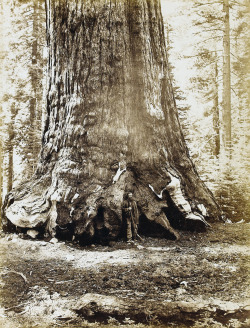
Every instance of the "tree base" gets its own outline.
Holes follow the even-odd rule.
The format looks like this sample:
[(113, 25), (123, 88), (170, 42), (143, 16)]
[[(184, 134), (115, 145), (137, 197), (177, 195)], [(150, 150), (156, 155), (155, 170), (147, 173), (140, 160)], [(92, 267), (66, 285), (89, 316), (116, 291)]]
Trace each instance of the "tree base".
[[(54, 179), (43, 177), (20, 187), (7, 195), (3, 209), (3, 231), (12, 231), (18, 229), (25, 233), (30, 229), (37, 229), (40, 237), (49, 236), (65, 240), (78, 240), (81, 244), (102, 243), (117, 240), (126, 236), (126, 226), (122, 211), (122, 204), (127, 193), (132, 192), (137, 203), (140, 216), (139, 227), (139, 234), (160, 236), (174, 240), (179, 238), (179, 233), (174, 229), (181, 229), (204, 230), (209, 225), (204, 218), (206, 211), (204, 205), (198, 204), (195, 213), (184, 196), (179, 177), (166, 169), (162, 170), (160, 183), (163, 187), (159, 193), (154, 190), (158, 187), (151, 181), (158, 181), (151, 171), (139, 172), (133, 167), (121, 168), (120, 164), (113, 173), (110, 182), (104, 181), (102, 185), (91, 181), (88, 186), (80, 187), (76, 185), (69, 186), (64, 180)], [(164, 178), (162, 172), (166, 173)]]

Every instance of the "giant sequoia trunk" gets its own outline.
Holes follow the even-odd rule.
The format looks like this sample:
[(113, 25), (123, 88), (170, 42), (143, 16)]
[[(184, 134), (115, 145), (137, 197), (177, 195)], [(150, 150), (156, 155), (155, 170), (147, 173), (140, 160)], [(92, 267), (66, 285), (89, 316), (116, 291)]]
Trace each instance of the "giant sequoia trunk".
[(42, 96), (43, 92), (41, 91), (43, 75), (43, 60), (42, 55), (45, 38), (43, 34), (44, 25), (44, 21), (43, 17), (45, 17), (44, 12), (42, 6), (42, 0), (33, 1), (32, 10), (32, 34), (31, 57), (31, 64), (29, 68), (29, 72), (31, 88), (30, 101), (29, 112), (30, 114), (29, 119), (30, 129), (29, 136), (27, 140), (30, 148), (29, 151), (31, 153), (31, 157), (29, 159), (32, 174), (34, 173), (38, 159), (37, 157), (40, 150), (40, 146), (39, 144), (41, 137), (40, 135), (42, 131), (41, 132), (42, 122), (41, 124), (42, 116)]
[(179, 236), (172, 227), (182, 227), (193, 226), (197, 223), (202, 226), (206, 225), (206, 218), (218, 218), (219, 210), (212, 195), (201, 181), (189, 157), (180, 126), (169, 74), (165, 44), (163, 23), (159, 0), (99, 0), (93, 1), (47, 0), (47, 35), (49, 48), (47, 108), (47, 118), (43, 138), (41, 157), (33, 180), (12, 191), (6, 198), (4, 208), (4, 225), (6, 229), (15, 226), (23, 228), (37, 227), (40, 231), (79, 239), (84, 242), (110, 240), (118, 238), (122, 232), (122, 203), (127, 192), (132, 190), (140, 213), (140, 231), (167, 231), (174, 238)]
[[(3, 186), (3, 172), (4, 164), (3, 166), (4, 152), (4, 145), (2, 140), (0, 140), (0, 210), (2, 207), (2, 202), (3, 194), (2, 196)], [(0, 104), (0, 127), (4, 126), (3, 125), (3, 121), (2, 116), (3, 114), (2, 107)]]

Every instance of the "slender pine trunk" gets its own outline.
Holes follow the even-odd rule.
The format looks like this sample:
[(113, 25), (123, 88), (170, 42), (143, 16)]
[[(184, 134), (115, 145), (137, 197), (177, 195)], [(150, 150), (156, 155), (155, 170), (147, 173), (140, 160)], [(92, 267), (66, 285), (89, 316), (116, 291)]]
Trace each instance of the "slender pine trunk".
[(9, 192), (12, 190), (13, 186), (13, 173), (14, 175), (13, 167), (13, 163), (14, 143), (14, 130), (15, 110), (15, 105), (14, 101), (11, 105), (11, 117), (8, 128), (7, 150), (8, 152), (8, 168), (7, 188), (7, 192)]
[(219, 108), (219, 99), (218, 80), (218, 66), (217, 59), (216, 59), (215, 63), (215, 67), (214, 86), (214, 98), (213, 103), (214, 101), (213, 108), (214, 106), (213, 113), (213, 124), (215, 136), (214, 141), (214, 155), (218, 157), (220, 153), (220, 127)]
[(222, 111), (222, 118), (223, 132), (222, 136), (223, 146), (225, 150), (230, 149), (231, 145), (232, 138), (231, 134), (231, 74), (230, 51), (230, 21), (229, 0), (224, 0), (223, 4), (224, 22), (223, 46), (223, 88)]

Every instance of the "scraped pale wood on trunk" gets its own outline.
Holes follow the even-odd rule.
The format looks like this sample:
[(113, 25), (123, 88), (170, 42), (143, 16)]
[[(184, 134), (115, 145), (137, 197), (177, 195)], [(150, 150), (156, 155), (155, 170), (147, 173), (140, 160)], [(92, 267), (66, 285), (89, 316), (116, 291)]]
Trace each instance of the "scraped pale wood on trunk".
[(36, 227), (52, 235), (76, 237), (85, 242), (90, 242), (94, 239), (101, 240), (111, 240), (119, 237), (122, 225), (122, 203), (126, 193), (132, 189), (141, 215), (148, 222), (154, 222), (173, 237), (178, 237), (177, 233), (171, 226), (169, 220), (174, 224), (178, 215), (181, 222), (198, 222), (202, 225), (206, 224), (204, 218), (218, 218), (220, 212), (212, 195), (200, 179), (190, 159), (180, 126), (169, 74), (164, 35), (163, 22), (159, 0), (131, 0), (95, 1), (51, 0), (46, 2), (47, 8), (47, 36), (49, 48), (47, 108), (47, 118), (43, 138), (41, 157), (34, 178), (9, 194), (5, 201), (4, 210), (4, 224), (7, 230), (11, 225), (26, 228)]

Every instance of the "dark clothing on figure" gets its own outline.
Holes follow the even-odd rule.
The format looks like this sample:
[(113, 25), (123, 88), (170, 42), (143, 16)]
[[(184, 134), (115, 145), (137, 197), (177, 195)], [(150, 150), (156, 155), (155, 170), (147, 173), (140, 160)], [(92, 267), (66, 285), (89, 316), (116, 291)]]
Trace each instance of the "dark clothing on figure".
[(139, 214), (136, 202), (133, 200), (125, 200), (123, 203), (123, 208), (124, 216), (126, 220), (127, 226), (127, 240), (135, 239), (137, 235), (138, 226), (139, 222)]

